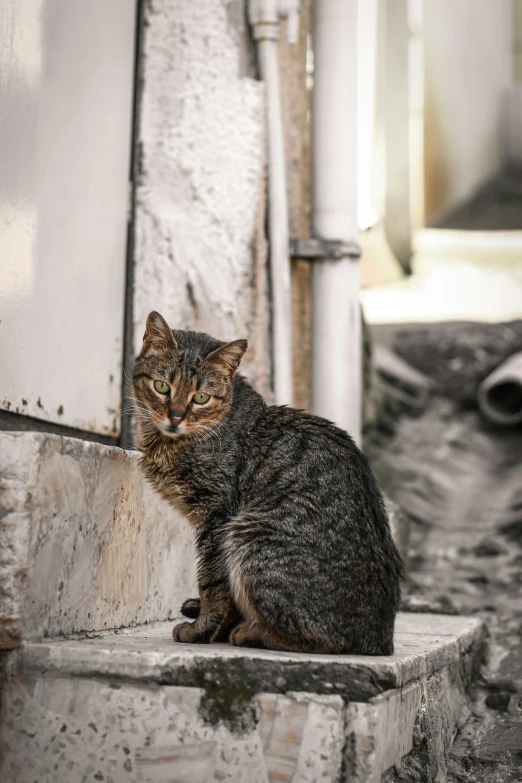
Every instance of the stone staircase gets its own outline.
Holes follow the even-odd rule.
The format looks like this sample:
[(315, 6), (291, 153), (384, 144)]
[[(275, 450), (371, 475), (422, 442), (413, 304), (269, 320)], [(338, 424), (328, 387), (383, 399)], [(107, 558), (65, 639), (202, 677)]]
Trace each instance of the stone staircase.
[(481, 658), (485, 631), (477, 618), (402, 613), (398, 618), (394, 657), (304, 655), (233, 648), (226, 645), (176, 645), (170, 634), (182, 599), (197, 594), (191, 534), (186, 522), (155, 496), (142, 479), (135, 454), (87, 442), (37, 433), (0, 433), (0, 647), (3, 651), (0, 721), (0, 780), (4, 783), (135, 783), (205, 783), (210, 780), (237, 783), (423, 780), (445, 781), (448, 754), (456, 731), (469, 714), (467, 693)]

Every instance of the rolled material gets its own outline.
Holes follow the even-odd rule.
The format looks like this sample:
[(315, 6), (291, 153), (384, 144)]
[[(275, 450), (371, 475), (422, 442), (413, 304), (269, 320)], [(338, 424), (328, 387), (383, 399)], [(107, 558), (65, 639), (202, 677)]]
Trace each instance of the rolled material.
[(510, 357), (483, 381), (479, 387), (477, 399), (479, 408), (485, 417), (495, 424), (505, 426), (512, 426), (522, 423), (522, 351)]

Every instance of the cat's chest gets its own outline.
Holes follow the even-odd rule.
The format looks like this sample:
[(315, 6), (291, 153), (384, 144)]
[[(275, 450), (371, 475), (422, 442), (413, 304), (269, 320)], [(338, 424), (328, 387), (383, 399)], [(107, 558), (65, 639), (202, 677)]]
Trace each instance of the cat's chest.
[(210, 515), (229, 512), (231, 489), (230, 477), (218, 465), (195, 464), (185, 461), (174, 462), (169, 465), (159, 464), (155, 460), (145, 459), (143, 466), (147, 477), (154, 487), (167, 502), (186, 516), (192, 524), (198, 526)]

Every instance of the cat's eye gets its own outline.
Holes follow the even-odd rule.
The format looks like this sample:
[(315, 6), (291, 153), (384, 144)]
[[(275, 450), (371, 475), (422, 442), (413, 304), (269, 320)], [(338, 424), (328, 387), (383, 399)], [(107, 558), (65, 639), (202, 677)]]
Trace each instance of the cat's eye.
[(158, 393), (162, 394), (166, 394), (170, 391), (170, 387), (168, 383), (165, 382), (160, 380), (156, 380), (155, 382), (154, 380), (154, 388)]
[(201, 392), (197, 392), (193, 395), (192, 399), (194, 403), (201, 405), (206, 403), (210, 399), (210, 395), (207, 393)]

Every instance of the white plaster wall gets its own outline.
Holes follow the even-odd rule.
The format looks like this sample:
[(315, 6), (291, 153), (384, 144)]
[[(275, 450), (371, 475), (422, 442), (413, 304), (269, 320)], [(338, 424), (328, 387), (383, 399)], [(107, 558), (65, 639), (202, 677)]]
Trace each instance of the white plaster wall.
[(139, 351), (146, 316), (152, 308), (162, 312), (172, 327), (202, 330), (222, 339), (248, 337), (250, 346), (241, 367), (264, 393), (269, 386), (268, 311), (266, 296), (264, 225), (264, 115), (263, 84), (242, 74), (247, 48), (243, 0), (197, 0), (154, 0), (146, 6), (142, 62), (142, 89), (139, 122), (140, 173), (137, 192), (134, 312), (134, 347)]
[(512, 81), (512, 48), (513, 26), (512, 0), (426, 0), (424, 5), (425, 67), (426, 214), (427, 219), (462, 202), (485, 180), (499, 168), (502, 158), (500, 125), (504, 99)]

